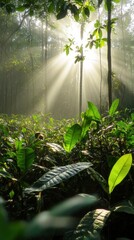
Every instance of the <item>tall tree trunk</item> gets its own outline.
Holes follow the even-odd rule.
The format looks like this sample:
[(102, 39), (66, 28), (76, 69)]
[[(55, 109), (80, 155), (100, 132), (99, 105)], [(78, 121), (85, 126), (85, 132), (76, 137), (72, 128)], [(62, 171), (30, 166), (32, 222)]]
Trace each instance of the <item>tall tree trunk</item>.
[[(32, 92), (31, 90), (32, 98), (32, 109), (31, 109), (33, 112), (34, 113), (36, 109), (35, 106), (35, 94), (36, 96), (35, 91), (35, 86), (34, 71), (34, 61), (32, 51), (32, 27), (31, 23), (32, 19), (30, 18), (28, 18), (28, 28), (29, 32), (28, 45), (28, 50), (30, 62), (31, 66), (30, 65), (31, 69), (31, 73), (30, 76), (32, 83)], [(27, 95), (26, 98), (28, 97)]]
[[(47, 68), (48, 52), (48, 20), (46, 15), (45, 19), (45, 23), (43, 18), (42, 21), (42, 76), (43, 80), (44, 96), (44, 102), (43, 109), (44, 107), (43, 112), (46, 113), (47, 113)], [(45, 29), (44, 31), (44, 27), (45, 25)]]
[[(82, 97), (83, 85), (83, 44), (81, 50), (81, 55), (80, 68), (80, 72), (79, 87), (79, 120), (81, 118), (82, 106), (82, 99), (83, 95)], [(83, 37), (84, 25), (82, 22), (80, 32), (80, 37), (82, 43)]]
[(112, 103), (112, 69), (111, 54), (111, 7), (112, 3), (111, 5), (111, 0), (107, 0), (108, 15), (108, 19), (107, 34), (107, 53), (108, 69), (108, 75), (107, 79), (108, 83), (108, 106), (109, 104), (108, 108), (109, 106), (109, 109)]
[(47, 113), (47, 67), (48, 53), (48, 20), (46, 15), (45, 22), (45, 54), (44, 58), (45, 62), (45, 113)]

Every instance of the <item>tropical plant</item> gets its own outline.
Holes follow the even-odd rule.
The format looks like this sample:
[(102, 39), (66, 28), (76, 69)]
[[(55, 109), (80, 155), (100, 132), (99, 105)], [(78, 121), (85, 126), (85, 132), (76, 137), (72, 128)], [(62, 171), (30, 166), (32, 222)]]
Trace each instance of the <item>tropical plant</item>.
[[(118, 159), (109, 167), (109, 171), (107, 173), (107, 178), (105, 178), (103, 172), (96, 171), (95, 166), (96, 162), (92, 160), (92, 163), (88, 161), (84, 162), (82, 161), (74, 164), (58, 167), (55, 168), (46, 173), (36, 181), (29, 187), (24, 189), (24, 194), (29, 194), (42, 192), (49, 188), (61, 183), (66, 180), (76, 175), (85, 169), (89, 175), (100, 184), (105, 194), (105, 198), (102, 197), (103, 207), (95, 209), (87, 213), (82, 219), (76, 229), (72, 231), (72, 236), (69, 236), (69, 239), (107, 239), (107, 237), (105, 238), (106, 231), (106, 227), (108, 227), (111, 220), (115, 221), (115, 219), (118, 215), (118, 211), (126, 214), (130, 214), (131, 209), (133, 214), (133, 200), (130, 200), (132, 196), (128, 196), (124, 193), (120, 203), (116, 203), (120, 200), (114, 194), (114, 189), (120, 184), (125, 185), (125, 180), (130, 184), (128, 179), (132, 181), (130, 169), (132, 168), (132, 153), (126, 153)], [(85, 113), (82, 114), (82, 123), (80, 124), (77, 123), (70, 127), (65, 134), (64, 139), (64, 148), (69, 154), (74, 148), (77, 144), (83, 141), (84, 138), (87, 142), (87, 135), (93, 123), (95, 123), (95, 127), (98, 133), (99, 129), (99, 126), (103, 120), (98, 110), (94, 104), (89, 102), (88, 104), (88, 108)], [(113, 102), (109, 112), (109, 116), (112, 121), (117, 113), (117, 109), (119, 102), (118, 98)], [(113, 202), (113, 196), (116, 198)], [(122, 235), (119, 237), (123, 237), (126, 235)], [(127, 180), (126, 178), (127, 174), (128, 175)], [(106, 203), (106, 207), (104, 207)], [(100, 195), (103, 196), (103, 194)]]
[[(63, 201), (67, 196), (74, 195), (80, 192), (85, 192), (91, 195), (93, 193), (97, 195), (99, 200), (96, 206), (88, 210), (86, 216), (81, 207), (82, 214), (79, 215), (78, 220), (72, 227), (68, 226), (62, 233), (60, 224), (52, 227), (57, 234), (65, 235), (65, 239), (81, 239), (85, 238), (98, 239), (108, 239), (108, 232), (113, 226), (115, 221), (118, 225), (122, 217), (130, 220), (133, 213), (133, 183), (134, 179), (133, 175), (132, 152), (134, 140), (133, 123), (134, 118), (132, 111), (129, 118), (127, 112), (122, 114), (122, 118), (117, 110), (119, 102), (116, 98), (109, 111), (108, 116), (101, 116), (96, 106), (89, 101), (88, 108), (81, 116), (81, 122), (74, 123), (73, 121), (65, 120), (58, 122), (48, 116), (47, 117), (36, 115), (29, 117), (16, 116), (8, 117), (4, 114), (0, 119), (1, 161), (0, 178), (0, 182), (2, 186), (1, 193), (5, 200), (5, 204), (13, 219), (21, 219), (34, 218), (36, 214), (46, 208), (46, 198), (50, 199), (50, 209), (54, 205), (52, 193), (54, 197), (57, 190), (58, 200), (55, 197), (55, 202)], [(27, 233), (24, 238), (32, 238), (33, 226), (38, 225), (37, 238), (43, 234), (50, 239), (50, 232), (46, 227), (42, 229), (42, 221), (48, 217), (48, 213), (45, 212), (33, 219), (28, 227), (26, 222), (7, 223), (5, 226), (13, 232), (13, 239), (26, 231)], [(131, 235), (124, 232), (120, 232), (116, 231), (115, 237), (126, 237), (131, 239)], [(91, 193), (91, 188), (94, 183), (94, 191)], [(4, 227), (2, 232), (4, 240), (5, 229)], [(6, 235), (5, 239), (11, 239), (11, 233), (10, 237)], [(61, 199), (61, 192), (65, 194)], [(50, 216), (49, 220), (50, 224), (52, 219)], [(78, 191), (75, 189), (77, 184)], [(68, 180), (68, 184), (64, 182)], [(5, 221), (3, 217), (1, 221)], [(64, 148), (61, 147), (62, 143)]]
[[(80, 124), (75, 124), (69, 128), (64, 136), (64, 149), (68, 152), (70, 152), (78, 142), (84, 140), (82, 139), (86, 137), (88, 130), (89, 132), (89, 128), (94, 121), (96, 129), (99, 130), (99, 127), (102, 123), (104, 119), (101, 116), (97, 108), (92, 102), (88, 102), (88, 108), (85, 112), (81, 114), (81, 118), (82, 120)], [(119, 99), (115, 99), (112, 104), (109, 110), (109, 116), (112, 117), (116, 112), (117, 108), (119, 104)]]
[[(98, 201), (96, 197), (83, 194), (70, 199), (49, 211), (43, 212), (38, 215), (29, 223), (24, 222), (20, 221), (16, 222), (9, 222), (7, 219), (7, 215), (5, 211), (1, 205), (0, 210), (0, 223), (1, 233), (2, 239), (7, 240), (14, 240), (21, 236), (21, 239), (31, 239), (32, 237), (37, 238), (41, 236), (49, 237), (53, 237), (56, 230), (57, 234), (65, 233), (65, 239), (74, 239), (74, 240), (81, 239), (107, 239), (107, 235), (105, 238), (106, 228), (114, 215), (113, 221), (115, 221), (115, 216), (117, 217), (121, 213), (125, 213), (127, 218), (127, 215), (134, 215), (134, 209), (133, 202), (130, 200), (123, 201), (122, 203), (116, 204), (116, 206), (108, 208), (97, 208), (88, 212), (80, 221), (77, 227), (76, 224), (75, 219), (70, 216), (81, 209), (82, 210), (86, 207), (90, 207)], [(53, 170), (44, 175), (31, 186), (31, 187), (24, 190), (25, 194), (27, 193), (38, 192), (44, 191), (45, 189), (50, 188), (71, 177), (83, 170), (91, 167), (91, 163), (79, 163), (68, 166), (60, 167)], [(121, 182), (124, 178), (128, 172), (131, 166), (132, 162), (132, 157), (130, 153), (121, 157), (117, 162), (112, 169), (108, 180), (109, 190), (109, 194), (111, 194), (115, 186)], [(66, 232), (70, 227), (72, 230), (72, 226), (77, 228), (71, 231), (71, 236), (69, 233), (69, 238)], [(128, 237), (128, 236), (118, 235), (118, 237)], [(1, 198), (1, 204), (3, 202)], [(130, 232), (129, 238), (131, 236)]]
[[(102, 176), (93, 169), (91, 163), (87, 162), (83, 162), (65, 166), (59, 167), (52, 170), (45, 174), (40, 178), (32, 185), (24, 190), (24, 193), (30, 194), (34, 192), (41, 192), (58, 184), (64, 181), (77, 174), (81, 171), (85, 169), (98, 180), (102, 187), (108, 195), (110, 197), (115, 187), (120, 183), (121, 183), (128, 173), (132, 165), (132, 154), (126, 154), (119, 159), (114, 165), (111, 171), (108, 180), (108, 184)], [(113, 212), (122, 212), (132, 214), (134, 214), (134, 207), (132, 201), (131, 203), (128, 198), (126, 201), (119, 204), (117, 204), (113, 207), (110, 206), (110, 200), (107, 208), (102, 209), (96, 209), (87, 213), (82, 219), (78, 225), (76, 229), (72, 235), (69, 239), (76, 239), (74, 240), (81, 239), (106, 239), (101, 237), (102, 231), (107, 222), (111, 216)]]

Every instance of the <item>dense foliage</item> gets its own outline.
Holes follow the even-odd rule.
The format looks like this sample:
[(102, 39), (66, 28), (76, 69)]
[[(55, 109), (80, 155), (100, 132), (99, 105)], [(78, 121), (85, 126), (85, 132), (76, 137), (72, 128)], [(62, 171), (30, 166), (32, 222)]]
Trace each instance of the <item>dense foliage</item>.
[[(83, 239), (82, 236), (88, 237), (93, 235), (93, 239), (107, 239), (110, 230), (112, 232), (115, 227), (114, 223), (118, 224), (118, 229), (108, 239), (116, 239), (113, 237), (128, 237), (131, 239), (133, 232), (132, 228), (133, 224), (132, 217), (134, 212), (133, 201), (133, 189), (134, 177), (132, 157), (134, 142), (134, 113), (127, 109), (123, 112), (117, 111), (119, 102), (117, 98), (113, 103), (109, 111), (108, 115), (101, 116), (96, 106), (89, 101), (88, 108), (81, 116), (82, 120), (78, 122), (71, 120), (56, 121), (49, 116), (39, 115), (34, 115), (29, 117), (1, 115), (0, 121), (1, 153), (0, 175), (1, 195), (5, 202), (5, 206), (9, 213), (10, 220), (31, 220), (30, 223), (18, 221), (19, 222), (6, 222), (8, 227), (13, 234), (12, 236), (5, 236), (5, 229), (3, 232), (4, 239), (17, 239), (17, 236), (21, 234), (24, 239), (30, 239), (34, 236), (38, 238), (43, 234), (50, 239), (54, 239), (58, 233), (58, 239), (69, 236), (67, 239)], [(119, 225), (121, 217), (125, 224), (126, 219), (131, 220), (130, 229), (126, 223), (122, 232)], [(5, 211), (2, 206), (2, 198), (1, 201), (1, 224), (4, 224), (5, 218)], [(57, 204), (75, 195), (79, 195), (77, 196), (54, 207)], [(67, 218), (67, 217), (77, 216), (77, 222)], [(64, 217), (65, 221), (62, 225), (60, 219), (56, 220), (57, 217)], [(78, 219), (84, 216), (79, 225)], [(85, 216), (85, 207), (88, 212)], [(69, 221), (73, 221), (70, 226)], [(44, 227), (41, 225), (44, 221)], [(36, 232), (32, 230), (36, 228)], [(58, 187), (53, 189), (57, 185)]]

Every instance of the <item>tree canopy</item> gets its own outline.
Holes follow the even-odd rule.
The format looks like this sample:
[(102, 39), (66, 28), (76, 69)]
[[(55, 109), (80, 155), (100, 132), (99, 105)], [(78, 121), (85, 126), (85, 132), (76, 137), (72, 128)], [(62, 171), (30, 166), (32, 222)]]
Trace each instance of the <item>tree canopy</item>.
[(104, 2), (105, 8), (107, 8), (110, 1), (113, 6), (115, 2), (116, 3), (120, 2), (120, 0), (93, 0), (45, 0), (47, 1), (41, 0), (17, 0), (19, 1), (11, 0), (4, 0), (0, 2), (0, 6), (1, 8), (5, 8), (8, 13), (11, 13), (17, 11), (21, 12), (25, 11), (31, 16), (45, 17), (47, 13), (48, 14), (52, 13), (56, 15), (57, 19), (59, 19), (63, 18), (67, 15), (68, 11), (70, 11), (74, 17), (76, 21), (80, 21), (81, 15), (85, 20), (90, 16), (90, 12), (95, 10), (98, 7)]

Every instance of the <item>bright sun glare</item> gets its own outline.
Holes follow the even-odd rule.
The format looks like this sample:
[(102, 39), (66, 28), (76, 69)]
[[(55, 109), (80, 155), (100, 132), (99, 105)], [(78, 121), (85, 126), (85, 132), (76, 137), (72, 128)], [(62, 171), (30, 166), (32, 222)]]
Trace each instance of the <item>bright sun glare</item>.
[(75, 47), (79, 46), (78, 47), (82, 46), (83, 50), (83, 55), (86, 57), (84, 58), (89, 60), (88, 61), (86, 60), (84, 64), (85, 66), (88, 62), (88, 67), (91, 62), (91, 60), (95, 61), (94, 60), (96, 57), (96, 53), (95, 49), (90, 49), (86, 47), (88, 36), (89, 38), (89, 31), (90, 33), (93, 29), (94, 21), (91, 22), (93, 23), (88, 23), (84, 25), (83, 29), (83, 33), (81, 37), (81, 24), (77, 22), (76, 23), (73, 19), (69, 18), (68, 21), (68, 23), (64, 24), (64, 27), (62, 27), (64, 33), (67, 39), (73, 39), (75, 45), (71, 46), (72, 50), (69, 55), (70, 55), (70, 58), (76, 58), (74, 57), (78, 54), (77, 52), (77, 48)]
[[(100, 85), (99, 81), (100, 77), (99, 54), (99, 51), (94, 48), (90, 49), (85, 47), (87, 43), (87, 39), (89, 34), (92, 30), (94, 25), (93, 21), (84, 26), (83, 35), (81, 39), (81, 25), (70, 18), (66, 18), (58, 21), (54, 21), (55, 25), (54, 33), (55, 35), (56, 40), (58, 35), (59, 39), (60, 39), (59, 43), (63, 47), (59, 53), (55, 56), (48, 59), (47, 64), (47, 85), (48, 83), (47, 90), (47, 108), (49, 112), (53, 112), (53, 108), (55, 110), (58, 116), (59, 116), (61, 112), (68, 108), (69, 109), (65, 111), (72, 112), (72, 116), (77, 116), (78, 114), (79, 97), (80, 91), (80, 62), (75, 63), (75, 58), (78, 53), (76, 50), (76, 46), (83, 46), (83, 56), (85, 56), (85, 60), (83, 62), (83, 101), (82, 106), (83, 104), (83, 111), (87, 106), (87, 101), (93, 100), (96, 105), (99, 101), (98, 93), (100, 89)], [(67, 56), (65, 52), (63, 52), (64, 46), (68, 43), (69, 39), (74, 39), (74, 46), (71, 46), (72, 50)]]

